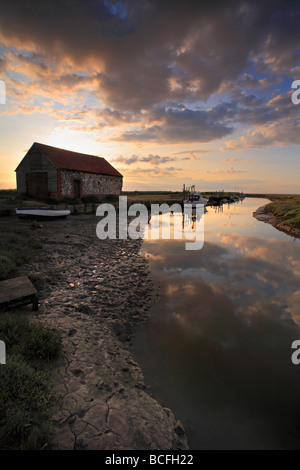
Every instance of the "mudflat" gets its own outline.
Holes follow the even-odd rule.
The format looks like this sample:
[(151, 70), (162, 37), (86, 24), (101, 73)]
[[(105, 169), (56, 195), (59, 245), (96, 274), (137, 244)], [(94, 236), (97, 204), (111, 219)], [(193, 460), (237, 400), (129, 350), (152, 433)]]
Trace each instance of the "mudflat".
[[(135, 326), (138, 322), (147, 321), (149, 308), (155, 303), (158, 294), (152, 279), (147, 260), (140, 253), (142, 240), (99, 240), (96, 235), (96, 226), (99, 220), (95, 215), (69, 216), (66, 220), (34, 224), (35, 236), (42, 246), (47, 262), (36, 265), (36, 270), (33, 274), (43, 281), (39, 290), (39, 311), (33, 318), (61, 334), (63, 339), (63, 355), (51, 366), (58, 397), (52, 418), (51, 449), (123, 450), (154, 449), (158, 450), (187, 449), (188, 445), (184, 428), (181, 422), (177, 420), (172, 411), (164, 407), (151, 397), (144, 382), (142, 370), (131, 353), (130, 346), (134, 333)], [(28, 229), (29, 221), (20, 221), (15, 217), (1, 218), (1, 224)], [(20, 274), (27, 274), (25, 264), (20, 270)]]

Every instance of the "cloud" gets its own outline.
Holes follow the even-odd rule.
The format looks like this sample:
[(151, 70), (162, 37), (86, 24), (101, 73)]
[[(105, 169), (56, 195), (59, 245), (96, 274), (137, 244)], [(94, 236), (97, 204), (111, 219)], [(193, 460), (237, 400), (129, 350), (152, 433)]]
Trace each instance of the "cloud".
[(251, 108), (241, 108), (237, 109), (236, 118), (239, 123), (253, 126), (243, 135), (238, 139), (230, 140), (226, 142), (226, 146), (221, 149), (222, 151), (241, 150), (248, 148), (262, 148), (275, 145), (281, 146), (286, 145), (298, 145), (300, 142), (300, 138), (298, 130), (300, 124), (299, 111), (297, 106), (293, 105), (291, 98), (291, 90), (288, 93), (280, 94), (263, 103)]
[(222, 160), (223, 162), (228, 163), (236, 162), (239, 160), (236, 158), (232, 157), (230, 158), (226, 158)]
[(121, 156), (114, 158), (111, 160), (109, 161), (112, 163), (123, 163), (127, 165), (130, 165), (138, 161), (139, 159), (139, 157), (135, 155), (130, 156), (132, 157), (125, 157)]
[(133, 155), (130, 157), (122, 157), (124, 156), (117, 157), (111, 160), (111, 163), (123, 163), (127, 165), (132, 165), (132, 164), (137, 162), (142, 163), (149, 163), (156, 166), (162, 164), (168, 163), (174, 161), (175, 161), (179, 160), (173, 157), (167, 157), (169, 156), (162, 157), (158, 155), (154, 155), (150, 154), (148, 156), (140, 157)]
[(240, 151), (244, 149), (254, 149), (275, 146), (296, 145), (300, 145), (300, 136), (299, 132), (300, 122), (300, 118), (296, 118), (294, 119), (284, 119), (258, 128), (247, 132), (247, 134), (235, 140), (230, 140), (226, 142), (226, 146), (220, 149), (223, 151)]
[(121, 135), (119, 140), (124, 141), (144, 141), (168, 143), (189, 142), (208, 142), (225, 136), (233, 132), (233, 128), (227, 126), (220, 121), (214, 120), (215, 115), (214, 110), (210, 111), (203, 110), (199, 111), (194, 111), (184, 107), (181, 109), (161, 109), (155, 110), (151, 115), (152, 119), (160, 122), (160, 124), (153, 125), (148, 127), (144, 127), (135, 131), (126, 132)]
[(29, 115), (27, 114), (41, 113), (45, 111), (45, 108), (41, 106), (27, 106), (21, 105), (14, 108), (7, 109), (3, 111), (3, 115), (4, 114), (8, 115), (21, 113)]
[(219, 89), (219, 93), (229, 93), (232, 95), (240, 95), (241, 91), (250, 90), (257, 92), (263, 92), (278, 86), (283, 80), (283, 78), (279, 76), (278, 77), (274, 76), (259, 79), (252, 75), (248, 73), (243, 73), (235, 80), (223, 81)]
[(103, 125), (112, 127), (121, 125), (122, 124), (129, 124), (136, 123), (140, 122), (143, 117), (140, 113), (122, 112), (118, 110), (106, 107), (106, 108), (99, 110), (95, 110), (95, 118), (100, 118)]
[(167, 157), (162, 157), (158, 155), (154, 155), (150, 154), (146, 157), (143, 157), (139, 160), (142, 162), (150, 163), (154, 165), (162, 164), (177, 160), (176, 158), (165, 156)]
[(183, 160), (197, 160), (201, 159), (195, 154), (203, 154), (208, 153), (211, 151), (204, 149), (191, 149), (193, 150), (188, 150), (184, 151), (174, 152), (173, 155), (177, 155), (182, 156)]
[(182, 168), (170, 167), (160, 168), (162, 167), (153, 166), (155, 167), (149, 168), (143, 168), (137, 167), (131, 168), (123, 168), (119, 170), (127, 177), (141, 177), (146, 176), (151, 178), (152, 177), (162, 176), (166, 177), (175, 176), (179, 175), (182, 171)]
[[(276, 73), (287, 73), (299, 63), (298, 5), (292, 1), (274, 5), (271, 1), (237, 1), (205, 3), (193, 1), (183, 4), (181, 0), (172, 1), (172, 11), (167, 3), (154, 0), (135, 0), (112, 3), (107, 1), (57, 0), (46, 3), (37, 0), (21, 1), (3, 0), (1, 6), (0, 28), (2, 45), (35, 54), (33, 68), (43, 77), (45, 72), (36, 57), (47, 57), (47, 67), (60, 69), (63, 65), (88, 71), (95, 79), (97, 84), (95, 92), (101, 101), (120, 111), (139, 111), (170, 100), (205, 99), (217, 92), (222, 84), (241, 76), (250, 60), (257, 65), (264, 66)], [(255, 82), (245, 74), (242, 80), (245, 86), (255, 88)], [(69, 83), (77, 78), (66, 76), (61, 85)], [(259, 82), (261, 88), (268, 83)]]
[[(142, 168), (147, 165), (157, 168), (179, 160), (202, 161), (201, 156), (209, 151), (200, 147), (219, 139), (227, 139), (221, 150), (231, 151), (279, 145), (300, 144), (298, 108), (291, 104), (290, 94), (279, 92), (276, 87), (286, 86), (284, 78), (298, 71), (300, 43), (299, 28), (299, 4), (288, 0), (282, 5), (266, 0), (230, 0), (226, 2), (173, 1), (172, 6), (156, 0), (53, 0), (47, 3), (36, 0), (3, 0), (1, 5), (0, 28), (0, 74), (6, 83), (8, 103), (2, 114), (47, 115), (55, 123), (81, 133), (91, 133), (95, 142), (157, 143), (162, 144), (191, 144), (195, 149), (167, 155), (156, 155), (163, 151), (151, 149), (146, 156), (119, 157), (114, 160), (128, 167), (138, 165)], [(217, 168), (210, 173), (236, 174), (242, 170)], [(232, 157), (222, 161), (229, 164), (237, 162)], [(236, 138), (235, 129), (240, 137)]]
[(234, 168), (232, 167), (229, 169), (221, 169), (217, 168), (214, 170), (207, 170), (206, 173), (211, 174), (223, 174), (221, 173), (228, 174), (244, 173), (248, 173), (247, 172), (246, 170), (234, 170)]

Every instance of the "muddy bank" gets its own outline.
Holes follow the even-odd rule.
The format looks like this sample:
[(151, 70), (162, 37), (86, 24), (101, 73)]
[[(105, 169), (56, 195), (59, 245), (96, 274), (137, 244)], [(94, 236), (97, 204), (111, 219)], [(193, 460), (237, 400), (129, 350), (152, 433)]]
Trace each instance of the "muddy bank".
[(47, 262), (35, 275), (44, 281), (40, 294), (40, 309), (37, 320), (61, 332), (63, 338), (64, 354), (52, 370), (58, 391), (59, 401), (54, 411), (51, 449), (147, 449), (188, 449), (187, 440), (183, 426), (169, 409), (164, 408), (147, 393), (142, 371), (129, 350), (136, 323), (148, 319), (148, 311), (155, 301), (156, 295), (147, 260), (140, 255), (141, 240), (99, 240), (96, 236), (96, 225), (99, 219), (92, 215), (69, 216), (65, 221), (43, 223), (43, 228), (36, 228), (36, 236), (48, 258)]
[(296, 228), (293, 228), (286, 224), (284, 220), (279, 217), (275, 216), (272, 214), (266, 213), (264, 210), (266, 206), (263, 206), (259, 208), (253, 214), (254, 217), (258, 220), (267, 223), (271, 224), (274, 227), (279, 230), (287, 233), (292, 236), (299, 237), (300, 237), (300, 229)]

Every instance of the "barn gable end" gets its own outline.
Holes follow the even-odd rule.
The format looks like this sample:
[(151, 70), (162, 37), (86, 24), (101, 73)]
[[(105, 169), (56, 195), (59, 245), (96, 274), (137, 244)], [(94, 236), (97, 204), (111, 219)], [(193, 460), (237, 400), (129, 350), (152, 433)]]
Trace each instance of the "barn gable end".
[(35, 196), (35, 194), (30, 194), (30, 185), (34, 185), (34, 178), (37, 182), (42, 179), (45, 173), (47, 176), (47, 187), (42, 190), (43, 193), (50, 192), (57, 193), (57, 168), (51, 160), (37, 146), (33, 145), (27, 153), (19, 165), (16, 170), (17, 184), (17, 192)]

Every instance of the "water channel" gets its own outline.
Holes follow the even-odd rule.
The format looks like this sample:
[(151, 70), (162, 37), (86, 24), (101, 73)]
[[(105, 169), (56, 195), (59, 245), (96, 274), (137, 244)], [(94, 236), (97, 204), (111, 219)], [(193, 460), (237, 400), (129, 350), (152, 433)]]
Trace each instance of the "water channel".
[(247, 198), (243, 201), (220, 208), (208, 207), (204, 217), (204, 245), (202, 249), (190, 251), (185, 249), (185, 240), (144, 240), (143, 253), (149, 260), (154, 279), (160, 284), (160, 298), (151, 310), (150, 320), (137, 329), (134, 353), (144, 372), (146, 382), (155, 398), (166, 407), (170, 408), (185, 425), (191, 449), (300, 449), (300, 367), (291, 363), (292, 342), (300, 339), (300, 241), (254, 218), (252, 214), (259, 207), (269, 202), (263, 199)]

